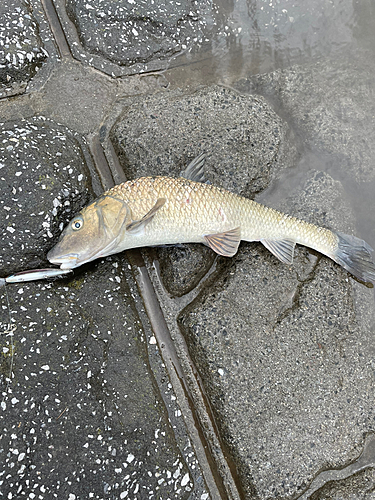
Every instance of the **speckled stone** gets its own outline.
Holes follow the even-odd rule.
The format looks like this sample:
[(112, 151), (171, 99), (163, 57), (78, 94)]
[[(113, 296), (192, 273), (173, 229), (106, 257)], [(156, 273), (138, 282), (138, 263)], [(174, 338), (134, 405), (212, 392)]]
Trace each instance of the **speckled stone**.
[(43, 43), (40, 37), (38, 25), (33, 15), (30, 3), (26, 0), (2, 0), (0, 4), (0, 97), (16, 94), (24, 90), (29, 81), (48, 56), (47, 52), (44, 48)]
[(234, 192), (251, 196), (267, 187), (270, 181), (279, 176), (283, 168), (290, 165), (295, 156), (295, 149), (288, 139), (289, 128), (277, 115), (262, 97), (243, 95), (229, 89), (213, 86), (203, 88), (193, 93), (184, 94), (179, 91), (162, 92), (152, 96), (143, 97), (130, 105), (119, 119), (112, 132), (112, 138), (118, 150), (126, 176), (132, 178), (147, 175), (171, 175), (178, 176), (191, 160), (201, 152), (205, 152), (207, 156), (205, 167), (207, 179), (216, 185), (224, 187)]
[[(145, 334), (132, 299), (138, 293), (127, 284), (131, 273), (125, 260), (107, 259), (73, 279), (51, 283), (44, 282), (7, 286), (14, 336), (3, 333), (9, 322), (5, 289), (0, 289), (0, 300), (4, 307), (0, 311), (1, 350), (0, 379), (1, 394), (0, 403), (0, 489), (5, 498), (31, 498), (35, 495), (50, 499), (157, 498), (183, 500), (189, 498), (194, 485), (185, 460), (177, 445), (169, 417), (149, 366)], [(171, 388), (165, 387), (165, 397), (170, 401), (171, 421), (176, 414), (182, 419)], [(194, 452), (187, 443), (184, 452), (193, 460)]]
[(201, 244), (182, 244), (182, 245), (170, 247), (163, 247), (156, 250), (160, 266), (160, 271), (166, 291), (173, 297), (180, 297), (191, 291), (199, 282), (206, 273), (215, 258), (215, 253), (209, 248)]
[(276, 101), (286, 115), (290, 117), (292, 127), (300, 131), (302, 139), (308, 148), (326, 155), (339, 166), (343, 176), (362, 182), (374, 181), (375, 177), (374, 161), (375, 153), (375, 107), (372, 87), (365, 82), (372, 81), (375, 69), (372, 58), (361, 52), (356, 52), (344, 58), (340, 57), (317, 62), (313, 65), (297, 66), (262, 75), (258, 75), (239, 82), (236, 87), (243, 91), (260, 92), (264, 95), (270, 95)]
[(121, 65), (130, 65), (138, 63), (146, 63), (155, 58), (165, 60), (190, 46), (199, 34), (199, 28), (197, 8), (197, 3), (190, 0), (175, 1), (171, 0), (159, 0), (155, 2), (144, 0), (123, 0), (114, 2), (110, 0), (68, 0), (66, 7), (69, 16), (75, 25), (82, 45), (88, 52), (101, 55), (111, 61)]
[(46, 253), (51, 248), (62, 228), (74, 214), (94, 196), (87, 164), (90, 160), (85, 147), (71, 131), (48, 120), (36, 119), (28, 121), (7, 122), (0, 125), (0, 243), (1, 247), (0, 258), (0, 273), (4, 276), (12, 272), (21, 271), (26, 266), (31, 269), (44, 266), (50, 267), (46, 260)]

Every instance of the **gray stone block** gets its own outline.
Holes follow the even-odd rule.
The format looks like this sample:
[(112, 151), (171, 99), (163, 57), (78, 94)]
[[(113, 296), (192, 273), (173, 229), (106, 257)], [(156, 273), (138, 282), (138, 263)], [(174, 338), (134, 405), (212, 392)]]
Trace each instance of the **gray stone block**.
[[(319, 471), (325, 468), (339, 468), (359, 456), (364, 433), (373, 430), (374, 408), (373, 386), (372, 332), (363, 316), (373, 317), (372, 291), (354, 283), (345, 271), (329, 260), (299, 246), (293, 266), (288, 267), (278, 261), (259, 244), (242, 244), (238, 255), (213, 279), (199, 297), (181, 313), (179, 321), (194, 362), (198, 368), (223, 438), (238, 469), (243, 487), (250, 499), (255, 491), (259, 499), (288, 498), (301, 494)], [(300, 193), (285, 203), (294, 215), (302, 214), (311, 222), (337, 222), (341, 215), (341, 228), (349, 231), (352, 220), (349, 207), (342, 200), (342, 210), (332, 212), (332, 200), (342, 197), (342, 187), (327, 175), (314, 172)]]
[(0, 7), (0, 97), (13, 95), (24, 91), (28, 83), (46, 59), (48, 54), (40, 37), (38, 24), (34, 16), (30, 3), (26, 0), (2, 0)]
[(25, 266), (36, 268), (47, 264), (45, 256), (63, 227), (79, 209), (94, 197), (89, 170), (90, 160), (86, 147), (78, 137), (67, 129), (47, 120), (36, 119), (27, 121), (17, 121), (2, 123), (0, 129), (0, 190), (2, 194), (0, 201), (1, 252), (0, 257), (0, 268), (3, 275), (22, 270)]

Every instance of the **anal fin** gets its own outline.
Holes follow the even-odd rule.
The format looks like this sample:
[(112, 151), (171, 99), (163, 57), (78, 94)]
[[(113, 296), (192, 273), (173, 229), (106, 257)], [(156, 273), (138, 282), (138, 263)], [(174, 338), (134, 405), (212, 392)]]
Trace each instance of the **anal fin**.
[(236, 254), (239, 244), (241, 240), (241, 235), (240, 226), (234, 229), (226, 232), (208, 235), (205, 235), (204, 238), (207, 245), (218, 254), (222, 256), (231, 257)]
[(261, 243), (274, 255), (282, 262), (286, 264), (292, 264), (294, 255), (295, 241), (287, 239), (278, 240), (260, 239)]

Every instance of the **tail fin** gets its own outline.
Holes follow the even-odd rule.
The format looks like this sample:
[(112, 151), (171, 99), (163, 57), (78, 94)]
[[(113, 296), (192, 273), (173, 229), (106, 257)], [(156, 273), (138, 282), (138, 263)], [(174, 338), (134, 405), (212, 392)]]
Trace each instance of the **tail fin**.
[(373, 250), (365, 241), (353, 236), (338, 232), (337, 231), (338, 241), (338, 246), (334, 256), (332, 256), (332, 259), (360, 280), (364, 282), (370, 282), (375, 285), (375, 266), (371, 254)]

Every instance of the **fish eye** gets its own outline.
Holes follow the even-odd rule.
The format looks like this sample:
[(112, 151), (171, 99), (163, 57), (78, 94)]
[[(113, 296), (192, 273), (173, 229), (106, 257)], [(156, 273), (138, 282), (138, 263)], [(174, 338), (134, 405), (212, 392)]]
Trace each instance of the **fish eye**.
[(71, 224), (73, 230), (77, 231), (78, 230), (82, 228), (83, 224), (83, 219), (81, 218), (77, 218), (73, 220)]

